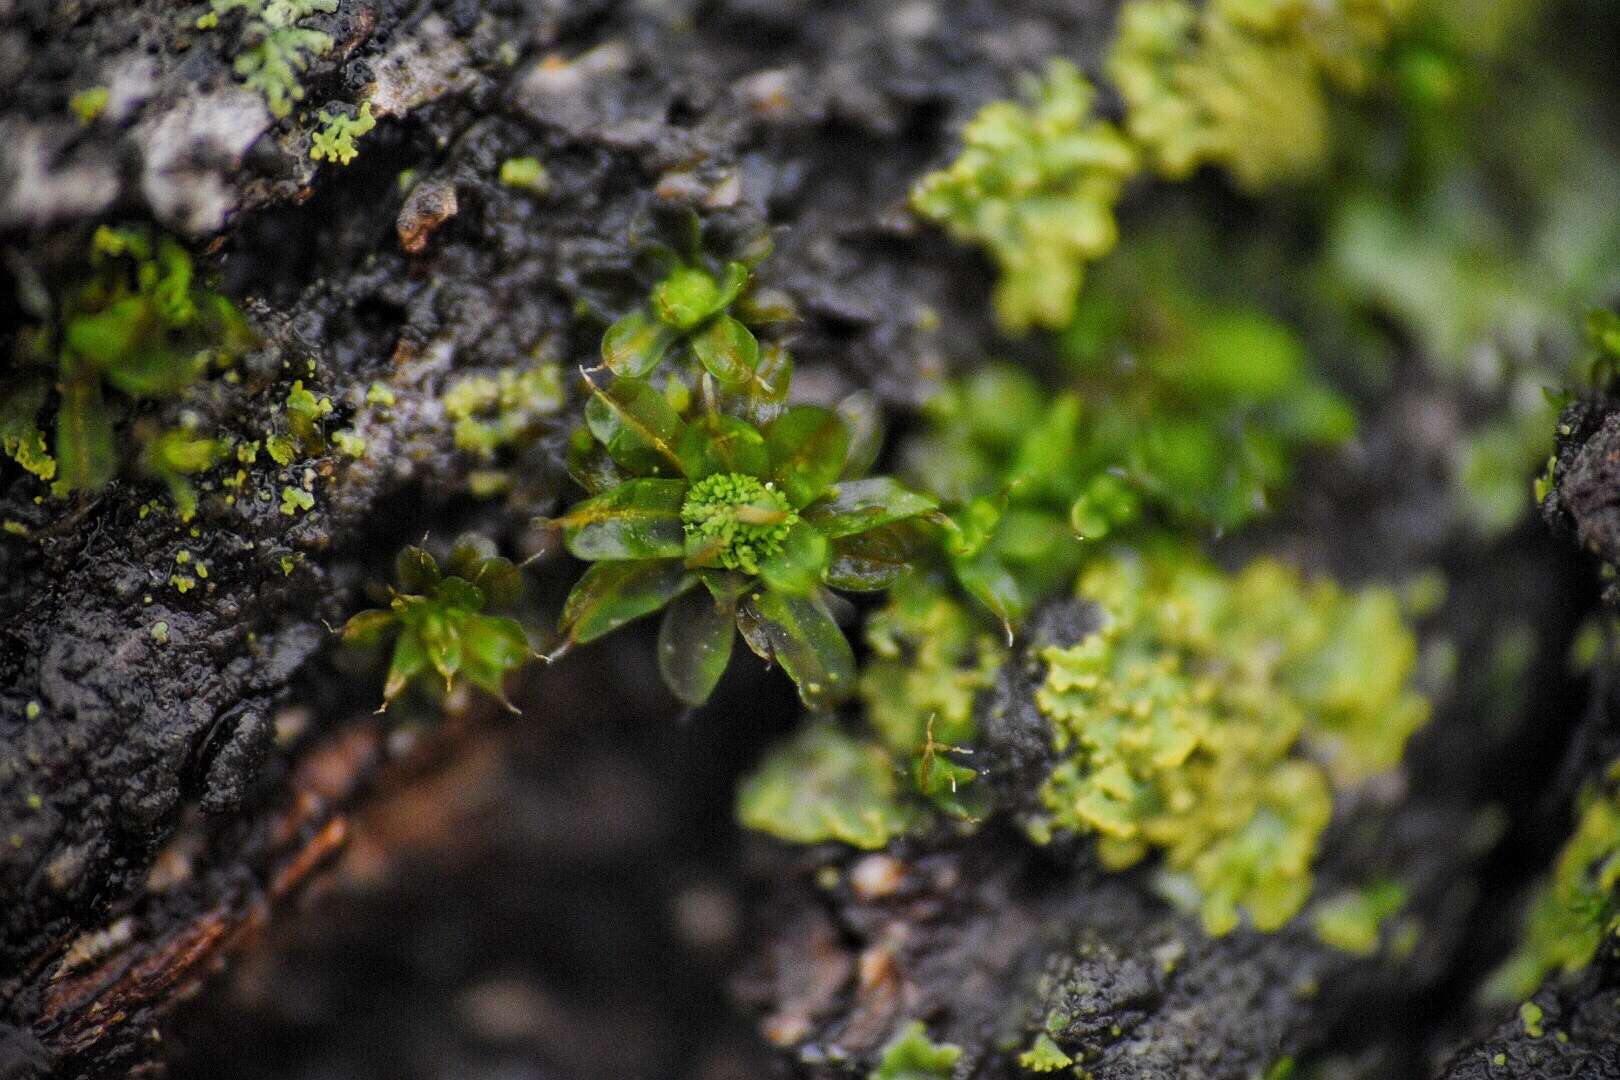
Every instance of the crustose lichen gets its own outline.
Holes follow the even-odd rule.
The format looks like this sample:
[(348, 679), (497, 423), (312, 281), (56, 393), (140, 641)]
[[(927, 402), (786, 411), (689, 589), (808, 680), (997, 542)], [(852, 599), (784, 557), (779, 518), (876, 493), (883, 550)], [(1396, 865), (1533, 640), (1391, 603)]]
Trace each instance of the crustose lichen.
[[(1037, 840), (1063, 829), (1095, 836), (1103, 865), (1123, 870), (1154, 852), (1196, 892), (1205, 929), (1218, 935), (1236, 927), (1244, 911), (1259, 929), (1274, 929), (1297, 913), (1309, 898), (1317, 843), (1332, 814), (1332, 787), (1396, 765), (1409, 734), (1427, 719), (1427, 702), (1406, 688), (1416, 652), (1390, 595), (1379, 590), (1349, 595), (1330, 583), (1307, 584), (1282, 564), (1260, 560), (1231, 578), (1191, 557), (1099, 562), (1082, 575), (1080, 595), (1103, 608), (1108, 622), (1076, 645), (1043, 650), (1048, 673), (1036, 701), (1050, 721), (1059, 758), (1040, 794), (1046, 813), (1030, 824)], [(1325, 766), (1295, 754), (1307, 742)]]

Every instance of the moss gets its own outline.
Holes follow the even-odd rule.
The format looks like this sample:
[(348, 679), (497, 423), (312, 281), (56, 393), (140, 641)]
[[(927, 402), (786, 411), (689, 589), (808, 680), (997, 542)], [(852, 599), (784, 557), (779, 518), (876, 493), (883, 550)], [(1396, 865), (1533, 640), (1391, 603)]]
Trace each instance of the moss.
[(444, 568), (425, 549), (413, 546), (402, 550), (395, 562), (399, 589), (393, 592), (387, 607), (360, 612), (349, 619), (340, 632), (345, 645), (371, 647), (392, 636), (395, 640), (383, 693), (383, 710), (412, 682), (433, 672), (443, 679), (445, 692), (463, 678), (505, 702), (504, 683), (506, 676), (529, 662), (535, 655), (521, 625), (511, 618), (490, 614), (489, 609), (513, 604), (522, 596), (522, 574), (509, 560), (494, 554), (493, 543), (470, 535), (457, 541)]
[(1339, 442), (1355, 429), (1355, 417), (1345, 402), (1309, 374), (1303, 348), (1288, 328), (1256, 311), (1202, 300), (1179, 280), (1168, 249), (1132, 252), (1127, 264), (1104, 266), (1064, 341), (1073, 374), (1057, 393), (1016, 368), (990, 364), (947, 387), (928, 404), (928, 426), (902, 446), (903, 474), (910, 483), (939, 497), (951, 517), (946, 553), (960, 587), (1015, 627), (1035, 604), (1066, 589), (1088, 554), (1099, 551), (1101, 541), (1136, 541), (1168, 531), (1182, 536), (1190, 528), (1234, 529), (1258, 515), (1291, 478), (1293, 458), (1308, 446)]
[(827, 721), (810, 725), (776, 751), (738, 788), (737, 817), (744, 826), (790, 842), (803, 844), (835, 841), (866, 849), (881, 848), (911, 825), (913, 817), (901, 804), (896, 774), (882, 748), (847, 735)]
[(195, 516), (198, 500), (197, 492), (190, 478), (213, 467), (226, 455), (225, 445), (217, 439), (199, 436), (183, 427), (164, 431), (144, 443), (140, 457), (140, 467), (145, 474), (161, 481), (166, 485), (182, 521), (188, 522)]
[[(873, 556), (888, 532), (937, 509), (936, 503), (889, 478), (862, 475), (877, 453), (877, 430), (857, 413), (810, 405), (784, 407), (792, 366), (781, 348), (764, 349), (727, 310), (749, 284), (746, 265), (729, 262), (720, 278), (689, 262), (678, 265), (655, 288), (651, 307), (612, 323), (602, 338), (603, 367), (583, 371), (590, 396), (567, 449), (570, 474), (589, 496), (546, 523), (559, 529), (569, 553), (592, 564), (563, 603), (561, 653), (661, 609), (658, 666), (673, 694), (692, 706), (706, 702), (728, 665), (737, 633), (756, 654), (776, 664), (795, 682), (805, 705), (820, 711), (845, 701), (856, 690), (855, 656), (829, 607), (830, 589), (870, 592), (887, 589), (907, 568), (903, 550)], [(646, 379), (677, 345), (691, 363), (685, 370), (666, 366), (659, 383)], [(700, 396), (681, 377), (687, 373), (703, 388)]]
[(377, 125), (371, 111), (370, 101), (362, 102), (358, 115), (351, 117), (343, 113), (331, 113), (323, 110), (320, 114), (321, 129), (313, 134), (310, 156), (315, 161), (326, 160), (345, 166), (351, 163), (359, 153), (354, 141), (369, 132)]
[(880, 848), (900, 834), (926, 824), (930, 808), (956, 817), (977, 820), (989, 812), (986, 798), (971, 785), (977, 773), (964, 762), (975, 736), (974, 700), (990, 684), (1006, 654), (996, 637), (946, 592), (941, 581), (921, 576), (902, 582), (867, 622), (867, 639), (873, 656), (862, 669), (858, 688), (868, 725), (877, 740), (853, 736), (831, 727), (821, 727), (774, 750), (741, 789), (737, 814), (744, 825), (794, 843), (838, 841), (862, 848)]
[(997, 638), (946, 592), (941, 581), (918, 576), (895, 588), (888, 603), (868, 617), (865, 634), (872, 655), (861, 671), (859, 690), (867, 721), (918, 792), (932, 798), (937, 806), (959, 816), (975, 816), (978, 809), (960, 789), (974, 778), (974, 770), (943, 755), (971, 747), (977, 735), (973, 704), (980, 692), (990, 686), (1007, 652)]
[(910, 203), (921, 215), (944, 224), (957, 239), (983, 245), (996, 260), (1002, 276), (995, 293), (995, 310), (1003, 326), (1015, 332), (1038, 326), (1057, 328), (1068, 324), (1080, 290), (1084, 266), (1110, 251), (1117, 237), (1113, 210), (1125, 182), (1137, 169), (1137, 154), (1112, 125), (1092, 117), (1094, 90), (1069, 61), (1053, 60), (1042, 78), (1028, 78), (1024, 85), (1025, 103), (997, 102), (985, 107), (963, 131), (964, 152), (946, 169), (924, 177), (913, 190)]
[[(120, 470), (121, 418), (140, 403), (181, 397), (212, 367), (225, 367), (252, 342), (252, 334), (228, 299), (198, 283), (190, 255), (175, 241), (142, 228), (102, 228), (93, 235), (88, 270), (64, 290), (45, 322), (19, 330), (14, 368), (0, 386), (0, 450), (60, 495), (101, 488)], [(211, 440), (144, 422), (127, 426), (141, 447), (136, 459), (146, 473), (168, 483), (179, 505), (194, 510), (194, 496), (183, 476), (210, 466)], [(55, 411), (51, 443), (40, 416)]]
[[(1105, 866), (1123, 870), (1155, 851), (1196, 890), (1204, 925), (1213, 934), (1236, 927), (1243, 910), (1259, 929), (1275, 929), (1299, 911), (1311, 893), (1311, 862), (1332, 810), (1330, 773), (1347, 781), (1395, 764), (1409, 732), (1427, 716), (1426, 704), (1403, 688), (1416, 650), (1385, 592), (1347, 595), (1329, 583), (1307, 584), (1283, 565), (1263, 560), (1230, 577), (1188, 556), (1161, 556), (1149, 559), (1101, 561), (1084, 572), (1079, 593), (1104, 608), (1107, 624), (1074, 646), (1043, 651), (1048, 673), (1036, 702), (1053, 723), (1054, 744), (1061, 757), (1040, 792), (1047, 815), (1030, 826), (1038, 840), (1057, 828), (1095, 836)], [(1305, 739), (1317, 744), (1328, 768), (1294, 755)]]
[(1570, 973), (1583, 969), (1620, 930), (1620, 903), (1616, 899), (1616, 889), (1620, 884), (1620, 798), (1614, 778), (1620, 774), (1619, 762), (1615, 763), (1604, 786), (1591, 788), (1583, 794), (1575, 830), (1561, 851), (1551, 873), (1531, 901), (1517, 947), (1486, 985), (1485, 997), (1500, 1002), (1533, 994), (1546, 977), (1556, 972)]
[[(749, 325), (788, 321), (793, 315), (791, 303), (777, 292), (754, 289), (752, 267), (769, 252), (768, 238), (757, 238), (739, 258), (722, 261), (704, 252), (700, 226), (694, 217), (678, 243), (685, 251), (661, 249), (655, 254), (667, 271), (652, 287), (647, 303), (613, 322), (601, 340), (602, 364), (615, 375), (640, 378), (652, 375), (661, 365), (683, 371), (692, 384), (707, 376), (728, 396), (746, 398), (751, 405), (776, 404), (784, 400), (793, 368), (784, 348), (761, 344)], [(688, 385), (679, 379), (669, 379), (670, 389)]]
[(1259, 516), (1288, 488), (1295, 460), (1310, 448), (1344, 443), (1357, 429), (1352, 407), (1315, 373), (1299, 332), (1248, 298), (1266, 288), (1269, 271), (1237, 266), (1215, 236), (1185, 218), (1134, 235), (1095, 275), (1062, 342), (1074, 389), (1088, 406), (1081, 422), (1088, 436), (1082, 445), (1139, 497), (1144, 525), (1159, 519), (1179, 529), (1200, 523), (1231, 530)]
[(876, 1069), (869, 1074), (869, 1080), (951, 1080), (954, 1067), (962, 1052), (959, 1047), (949, 1044), (937, 1044), (928, 1038), (923, 1023), (914, 1021), (903, 1027), (884, 1047)]
[[(1547, 465), (1559, 402), (1542, 393), (1545, 387), (1606, 381), (1613, 364), (1601, 324), (1589, 324), (1589, 347), (1571, 369), (1570, 312), (1611, 300), (1620, 238), (1607, 213), (1620, 178), (1620, 160), (1593, 109), (1582, 106), (1568, 67), (1536, 63), (1537, 46), (1524, 46), (1503, 68), (1491, 57), (1468, 55), (1479, 27), (1496, 21), (1482, 9), (1528, 9), (1532, 4), (1430, 4), (1424, 14), (1445, 28), (1425, 28), (1392, 50), (1394, 64), (1424, 49), (1437, 50), (1464, 92), (1436, 101), (1405, 87), (1381, 124), (1358, 133), (1348, 147), (1366, 147), (1350, 190), (1338, 198), (1328, 221), (1328, 269), (1347, 298), (1396, 324), (1403, 338), (1418, 342), (1434, 375), (1465, 396), (1485, 395), (1453, 443), (1452, 473), (1463, 496), (1461, 508), (1477, 531), (1497, 537), (1533, 506), (1527, 491)], [(1509, 39), (1535, 41), (1529, 32)]]
[(679, 510), (689, 548), (714, 549), (714, 559), (726, 569), (738, 570), (751, 575), (760, 573), (760, 566), (781, 552), (790, 531), (798, 519), (784, 495), (771, 484), (741, 473), (714, 473), (691, 485)]

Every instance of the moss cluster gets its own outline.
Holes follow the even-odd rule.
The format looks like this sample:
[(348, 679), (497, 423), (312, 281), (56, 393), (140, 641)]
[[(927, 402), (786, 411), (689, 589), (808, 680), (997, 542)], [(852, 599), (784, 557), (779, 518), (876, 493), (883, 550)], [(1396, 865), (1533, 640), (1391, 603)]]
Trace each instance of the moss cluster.
[(1556, 972), (1574, 972), (1588, 965), (1607, 942), (1613, 942), (1620, 929), (1620, 790), (1620, 761), (1609, 768), (1606, 784), (1583, 793), (1575, 830), (1561, 851), (1550, 876), (1532, 899), (1518, 947), (1487, 985), (1486, 997), (1508, 1001), (1533, 994), (1547, 976)]
[[(6, 376), (0, 403), (0, 450), (61, 495), (101, 488), (118, 472), (121, 460), (134, 460), (145, 473), (167, 483), (186, 517), (196, 505), (187, 477), (210, 466), (219, 458), (220, 445), (187, 429), (168, 429), (149, 423), (127, 425), (140, 449), (126, 459), (120, 452), (120, 423), (142, 402), (179, 397), (212, 367), (226, 367), (251, 344), (252, 334), (231, 301), (199, 282), (190, 255), (175, 241), (142, 228), (99, 228), (93, 237), (87, 275), (63, 291), (59, 303), (36, 324), (19, 331), (13, 372)], [(55, 416), (52, 423), (40, 423), (47, 411)]]
[(385, 709), (413, 682), (432, 673), (442, 678), (446, 692), (461, 678), (505, 701), (504, 679), (535, 657), (522, 626), (512, 618), (490, 614), (488, 609), (513, 604), (522, 593), (521, 574), (511, 562), (495, 554), (492, 543), (472, 535), (457, 541), (444, 568), (423, 548), (412, 546), (402, 551), (395, 562), (399, 590), (390, 590), (387, 607), (363, 611), (350, 618), (340, 633), (345, 644), (371, 647), (392, 634), (395, 638), (381, 707)]
[(978, 738), (974, 707), (979, 694), (991, 685), (1008, 652), (995, 635), (961, 603), (953, 599), (936, 578), (916, 577), (896, 588), (888, 604), (868, 617), (865, 636), (871, 653), (860, 674), (859, 693), (867, 723), (917, 794), (928, 798), (937, 808), (959, 817), (979, 817), (985, 809), (969, 785), (977, 775), (962, 755)]
[(715, 473), (694, 483), (687, 492), (680, 511), (689, 549), (712, 550), (719, 566), (749, 574), (760, 574), (761, 566), (782, 551), (797, 516), (782, 493), (772, 483), (739, 473)]
[(869, 734), (858, 735), (829, 724), (820, 725), (775, 749), (738, 792), (738, 819), (746, 826), (795, 843), (842, 842), (861, 849), (878, 849), (905, 832), (930, 822), (930, 810), (974, 822), (989, 810), (987, 796), (972, 785), (977, 773), (971, 766), (971, 747), (977, 735), (974, 707), (978, 695), (992, 683), (1008, 652), (996, 635), (951, 594), (938, 576), (916, 575), (897, 584), (887, 603), (868, 618), (865, 637), (871, 652), (860, 673), (858, 692)]
[[(924, 427), (901, 447), (902, 476), (938, 500), (941, 512), (913, 522), (924, 541), (907, 549), (917, 569), (869, 624), (870, 655), (861, 677), (863, 724), (817, 735), (817, 789), (791, 801), (791, 759), (811, 770), (800, 745), (766, 761), (779, 786), (776, 817), (744, 798), (738, 806), (748, 824), (807, 843), (855, 836), (821, 800), (845, 785), (861, 790), (867, 811), (858, 846), (876, 846), (945, 812), (975, 822), (993, 809), (973, 786), (974, 700), (1005, 655), (983, 614), (1001, 620), (1009, 644), (1028, 613), (1080, 577), (1082, 595), (1109, 612), (1108, 626), (1072, 649), (1049, 650), (1040, 706), (1052, 722), (1059, 762), (1038, 792), (1045, 811), (1027, 823), (1036, 839), (1061, 829), (1095, 836), (1105, 864), (1118, 869), (1161, 855), (1165, 891), (1188, 899), (1214, 934), (1245, 921), (1270, 930), (1299, 914), (1311, 896), (1313, 862), (1338, 789), (1394, 767), (1429, 705), (1409, 688), (1417, 648), (1390, 590), (1346, 591), (1265, 561), (1226, 575), (1191, 552), (1196, 535), (1239, 528), (1263, 514), (1286, 487), (1303, 450), (1346, 441), (1357, 427), (1353, 409), (1314, 372), (1301, 337), (1254, 300), (1275, 294), (1275, 263), (1236, 265), (1208, 230), (1189, 235), (1185, 219), (1145, 230), (1107, 259), (1069, 248), (1065, 273), (1020, 281), (997, 246), (1019, 248), (1025, 203), (1070, 199), (1107, 218), (1132, 165), (1102, 183), (1079, 148), (1120, 138), (1088, 117), (1089, 91), (1071, 67), (1054, 65), (1024, 103), (990, 106), (968, 131), (961, 159), (914, 189), (913, 206), (1004, 261), (998, 309), (1006, 328), (1058, 327), (1056, 377), (1044, 382), (1012, 366), (981, 365), (928, 403)], [(1210, 34), (1246, 63), (1295, 65), (1302, 98), (1273, 94), (1266, 107), (1322, 109), (1326, 84), (1356, 88), (1404, 7), (1277, 4), (1210, 4), (1180, 24), (1194, 52)], [(1353, 952), (1376, 948), (1405, 893), (1394, 881), (1331, 897), (1314, 913), (1322, 939)], [(1185, 165), (1219, 160), (1247, 187), (1320, 169), (1322, 146), (1258, 111), (1244, 118), (1288, 146), (1247, 147), (1258, 154), (1302, 153), (1298, 161), (1222, 158), (1214, 135)], [(1142, 133), (1131, 132), (1162, 171), (1171, 171)], [(1044, 154), (1085, 163), (1063, 175)], [(1228, 94), (1221, 106), (1246, 111), (1253, 105)], [(1057, 1060), (1030, 1048), (1031, 1068)], [(878, 751), (888, 758), (888, 778), (875, 771)], [(1026, 283), (1043, 297), (1015, 296)]]
[[(791, 376), (791, 364), (785, 349), (760, 342), (754, 330), (791, 319), (794, 308), (782, 293), (755, 287), (751, 269), (769, 253), (769, 241), (762, 236), (732, 259), (718, 260), (703, 248), (700, 226), (693, 222), (677, 240), (678, 248), (660, 246), (651, 253), (665, 272), (651, 290), (646, 303), (610, 324), (601, 341), (602, 364), (617, 377), (649, 378), (663, 366), (684, 372), (694, 382), (710, 379), (730, 398), (730, 409), (756, 415), (758, 406), (783, 402)], [(520, 168), (510, 183), (528, 178), (532, 170)], [(543, 181), (543, 171), (531, 178)]]
[(1015, 627), (1038, 600), (1062, 592), (1099, 541), (1136, 540), (1157, 532), (1236, 528), (1255, 518), (1286, 485), (1300, 450), (1342, 442), (1356, 427), (1350, 407), (1310, 373), (1303, 348), (1287, 326), (1252, 309), (1202, 300), (1161, 269), (1158, 250), (1108, 270), (1064, 339), (1071, 381), (1055, 394), (1019, 368), (988, 364), (942, 391), (927, 407), (928, 425), (901, 448), (905, 479), (940, 499), (951, 519), (945, 554), (961, 588)]
[(831, 589), (878, 593), (890, 587), (908, 568), (905, 550), (884, 550), (892, 531), (935, 511), (936, 503), (889, 478), (864, 476), (877, 454), (881, 432), (872, 409), (785, 404), (792, 370), (785, 348), (761, 343), (732, 311), (770, 321), (744, 261), (708, 259), (695, 226), (688, 230), (686, 255), (653, 287), (650, 303), (611, 323), (601, 341), (603, 367), (583, 371), (589, 398), (569, 450), (569, 473), (590, 496), (546, 524), (557, 527), (570, 554), (592, 563), (563, 604), (560, 651), (593, 640), (637, 618), (663, 610), (658, 661), (667, 686), (688, 705), (705, 703), (728, 665), (736, 636), (794, 680), (804, 703), (816, 711), (839, 704), (855, 692), (855, 654), (831, 612)]
[[(1051, 722), (1060, 758), (1040, 793), (1047, 814), (1030, 825), (1037, 840), (1063, 829), (1096, 836), (1103, 864), (1119, 870), (1161, 851), (1169, 871), (1184, 876), (1198, 892), (1203, 923), (1212, 934), (1236, 927), (1244, 910), (1260, 929), (1274, 929), (1297, 913), (1310, 895), (1312, 858), (1332, 811), (1332, 780), (1358, 778), (1397, 763), (1407, 737), (1427, 716), (1426, 702), (1406, 689), (1416, 649), (1399, 619), (1393, 596), (1379, 590), (1349, 595), (1330, 583), (1307, 584), (1282, 564), (1262, 560), (1231, 577), (1188, 557), (1101, 561), (1083, 574), (1079, 593), (1105, 610), (1107, 623), (1076, 646), (1044, 650), (1048, 673), (1036, 701)], [(1331, 764), (1325, 768), (1294, 753), (1304, 741)]]

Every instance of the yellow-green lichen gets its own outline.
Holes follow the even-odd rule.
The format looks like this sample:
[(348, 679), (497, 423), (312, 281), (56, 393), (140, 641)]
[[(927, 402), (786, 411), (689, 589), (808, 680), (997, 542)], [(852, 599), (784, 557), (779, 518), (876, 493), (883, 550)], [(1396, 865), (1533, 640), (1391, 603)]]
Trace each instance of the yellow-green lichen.
[[(1405, 689), (1416, 649), (1385, 590), (1347, 594), (1331, 583), (1305, 583), (1291, 568), (1261, 560), (1232, 577), (1190, 557), (1100, 561), (1083, 573), (1079, 593), (1104, 609), (1106, 624), (1074, 646), (1043, 650), (1048, 672), (1036, 703), (1051, 720), (1059, 760), (1040, 793), (1047, 815), (1030, 826), (1037, 839), (1058, 828), (1097, 836), (1100, 860), (1115, 870), (1161, 851), (1168, 870), (1194, 888), (1205, 927), (1217, 935), (1236, 927), (1244, 910), (1257, 928), (1274, 929), (1296, 914), (1311, 895), (1311, 861), (1333, 808), (1330, 774), (1347, 781), (1396, 764), (1407, 736), (1428, 714), (1423, 700)], [(1310, 740), (1328, 767), (1293, 756), (1302, 740)]]
[(1317, 937), (1327, 945), (1355, 955), (1368, 956), (1377, 952), (1382, 925), (1405, 905), (1407, 894), (1405, 887), (1394, 881), (1382, 881), (1360, 890), (1347, 891), (1324, 900), (1312, 911), (1312, 923)]
[(1328, 149), (1327, 81), (1355, 89), (1365, 82), (1376, 51), (1413, 4), (1408, 0), (1213, 0), (1199, 8), (1186, 0), (1132, 0), (1124, 6), (1107, 68), (1126, 104), (1126, 130), (1164, 176), (1182, 179), (1204, 162), (1224, 165), (1242, 187), (1254, 189), (1315, 174), (1325, 166)]
[(305, 94), (298, 78), (314, 57), (323, 55), (332, 48), (332, 38), (325, 33), (295, 24), (315, 14), (336, 12), (338, 0), (210, 0), (211, 10), (195, 22), (198, 29), (216, 29), (222, 17), (240, 9), (247, 16), (233, 66), (236, 73), (251, 88), (261, 93), (273, 117), (286, 117)]
[(1054, 1072), (1069, 1067), (1074, 1063), (1074, 1059), (1062, 1050), (1050, 1036), (1044, 1032), (1039, 1034), (1031, 1048), (1020, 1054), (1017, 1062), (1023, 1069), (1038, 1073)]
[(912, 818), (900, 803), (898, 777), (882, 747), (850, 737), (828, 722), (807, 726), (786, 745), (778, 749), (738, 788), (737, 817), (744, 826), (793, 843), (841, 842), (863, 849), (877, 849), (910, 826)]
[(323, 128), (312, 135), (311, 160), (328, 160), (344, 166), (350, 164), (359, 153), (354, 141), (369, 132), (376, 126), (376, 120), (372, 114), (370, 101), (362, 102), (358, 115), (351, 117), (344, 113), (321, 112), (320, 118)]
[(333, 434), (332, 439), (333, 444), (343, 453), (352, 458), (359, 458), (364, 456), (367, 446), (366, 440), (350, 431), (338, 431)]
[[(456, 447), (491, 459), (498, 449), (532, 438), (543, 421), (560, 411), (566, 399), (558, 364), (545, 363), (523, 371), (504, 369), (494, 377), (479, 375), (460, 379), (448, 388), (443, 399), (446, 414), (454, 423), (453, 431)], [(393, 393), (380, 384), (374, 384), (367, 400), (379, 391), (387, 396), (386, 402), (378, 396), (378, 404), (393, 404)]]
[(41, 480), (49, 482), (56, 477), (57, 463), (50, 451), (45, 434), (38, 426), (37, 416), (46, 399), (48, 388), (43, 382), (32, 382), (15, 389), (0, 401), (0, 451)]
[(1126, 180), (1137, 170), (1137, 155), (1125, 138), (1110, 124), (1092, 116), (1094, 89), (1070, 62), (1053, 59), (1043, 77), (1026, 79), (1025, 104), (1000, 101), (986, 106), (963, 131), (964, 152), (947, 168), (923, 178), (911, 193), (911, 204), (919, 214), (944, 224), (957, 239), (983, 245), (996, 260), (1002, 274), (995, 293), (996, 314), (1007, 329), (1020, 332), (1033, 326), (1062, 327), (1071, 318), (1086, 264), (1106, 254), (1116, 242), (1114, 208)]
[(274, 462), (283, 467), (291, 465), (298, 457), (298, 446), (294, 439), (287, 435), (278, 434), (267, 436), (264, 442), (265, 449)]
[[(334, 406), (329, 398), (317, 396), (306, 387), (301, 379), (293, 383), (285, 400), (285, 408), (290, 434), (306, 451), (315, 452), (325, 448), (321, 429), (321, 421), (333, 412)], [(279, 463), (284, 465), (289, 463), (277, 459)]]
[(314, 497), (310, 492), (294, 486), (284, 486), (282, 490), (280, 507), (281, 513), (292, 517), (301, 511), (308, 511), (314, 507)]
[(954, 1067), (962, 1052), (959, 1046), (935, 1043), (927, 1037), (925, 1026), (920, 1022), (913, 1021), (902, 1028), (885, 1046), (876, 1069), (869, 1073), (869, 1080), (951, 1080)]

